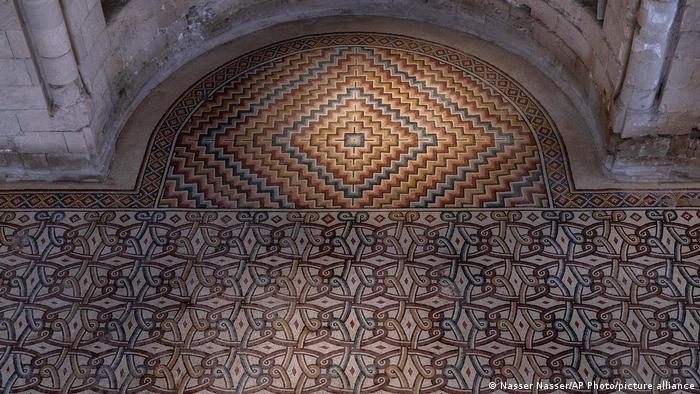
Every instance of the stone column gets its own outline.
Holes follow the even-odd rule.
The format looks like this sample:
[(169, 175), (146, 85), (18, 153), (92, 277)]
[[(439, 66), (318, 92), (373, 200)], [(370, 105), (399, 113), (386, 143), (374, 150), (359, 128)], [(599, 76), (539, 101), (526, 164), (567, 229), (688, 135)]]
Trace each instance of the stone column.
[(73, 106), (81, 97), (82, 91), (81, 81), (64, 17), (59, 0), (22, 0), (18, 2), (20, 13), (22, 14), (33, 49), (34, 55), (49, 103), (53, 106), (52, 111), (58, 108)]
[(625, 78), (615, 103), (612, 116), (612, 130), (623, 138), (637, 137), (651, 134), (655, 131), (649, 129), (650, 121), (656, 109), (658, 95), (672, 43), (672, 33), (674, 22), (679, 5), (679, 0), (642, 0), (640, 6), (637, 17), (638, 25), (633, 38), (630, 54), (627, 62)]

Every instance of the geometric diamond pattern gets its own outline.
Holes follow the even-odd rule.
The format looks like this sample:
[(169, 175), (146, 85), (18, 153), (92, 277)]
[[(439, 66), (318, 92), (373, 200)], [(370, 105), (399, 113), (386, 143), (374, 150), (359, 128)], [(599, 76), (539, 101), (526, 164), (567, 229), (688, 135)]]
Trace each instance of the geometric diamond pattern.
[(256, 66), (238, 78), (233, 78), (199, 107), (180, 133), (170, 165), (161, 202), (162, 206), (194, 208), (351, 208), (534, 206), (546, 206), (546, 197), (537, 143), (524, 118), (502, 95), (458, 68), (424, 55), (393, 49), (372, 48), (361, 45), (342, 45), (294, 53)]
[(663, 190), (579, 190), (569, 168), (566, 149), (554, 124), (543, 107), (519, 83), (495, 67), (469, 54), (439, 44), (400, 35), (353, 32), (309, 35), (266, 46), (231, 60), (194, 84), (173, 103), (151, 135), (136, 181), (131, 189), (69, 190), (8, 190), (0, 193), (0, 209), (32, 209), (251, 208), (468, 208), (535, 207), (567, 208), (700, 207), (700, 191), (689, 189)]
[[(343, 33), (301, 37), (256, 50), (227, 63), (196, 83), (175, 102), (152, 133), (139, 177), (132, 190), (29, 190), (0, 193), (0, 386), (7, 392), (321, 392), (326, 393), (513, 392), (517, 383), (548, 388), (542, 392), (699, 392), (700, 210), (647, 208), (676, 202), (698, 204), (700, 192), (691, 190), (584, 191), (576, 189), (557, 130), (542, 107), (516, 81), (479, 59), (441, 45), (402, 36), (367, 33)], [(616, 386), (623, 384), (653, 385), (645, 389)], [(253, 207), (282, 209), (196, 209)], [(293, 208), (332, 208), (322, 212)]]

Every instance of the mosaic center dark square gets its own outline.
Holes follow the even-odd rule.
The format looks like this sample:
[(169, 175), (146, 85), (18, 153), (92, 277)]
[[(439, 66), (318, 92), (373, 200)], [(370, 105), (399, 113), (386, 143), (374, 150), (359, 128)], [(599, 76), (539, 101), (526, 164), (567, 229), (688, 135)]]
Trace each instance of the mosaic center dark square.
[(345, 133), (344, 136), (344, 143), (346, 147), (355, 148), (364, 147), (365, 143), (365, 138), (364, 134), (360, 133)]

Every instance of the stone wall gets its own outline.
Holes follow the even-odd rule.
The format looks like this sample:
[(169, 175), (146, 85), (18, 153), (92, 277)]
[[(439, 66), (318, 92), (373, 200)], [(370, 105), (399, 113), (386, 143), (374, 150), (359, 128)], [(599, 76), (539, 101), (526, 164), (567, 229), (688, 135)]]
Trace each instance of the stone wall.
[(677, 40), (673, 52), (672, 57), (660, 97), (660, 115), (656, 122), (659, 134), (688, 134), (691, 128), (700, 126), (700, 0), (688, 0), (679, 17), (680, 23)]
[(700, 28), (700, 0), (641, 0), (637, 13), (635, 33), (631, 41), (624, 81), (616, 97), (610, 116), (610, 123), (613, 133), (607, 145), (609, 152), (606, 167), (612, 174), (627, 177), (631, 175), (650, 180), (680, 180), (700, 177), (697, 165), (700, 161), (700, 150), (698, 146), (698, 128), (700, 124)]
[[(607, 162), (609, 167), (624, 172), (625, 166), (614, 165), (617, 152), (624, 147), (615, 136), (626, 137), (612, 120), (613, 108), (628, 80), (628, 63), (642, 3), (665, 3), (670, 0), (608, 0), (603, 21), (597, 20), (594, 9), (574, 0), (348, 0), (130, 0), (121, 7), (111, 8), (108, 24), (98, 0), (0, 0), (0, 55), (3, 59), (0, 87), (9, 93), (0, 98), (0, 143), (6, 165), (0, 169), (0, 174), (11, 179), (54, 179), (99, 177), (107, 171), (118, 133), (132, 110), (149, 91), (176, 69), (207, 50), (248, 33), (283, 22), (334, 15), (374, 15), (416, 20), (463, 31), (493, 42), (533, 63), (565, 91), (587, 121), (581, 132), (589, 132), (598, 149), (612, 156)], [(670, 30), (669, 51), (676, 55), (663, 65), (664, 78), (646, 124), (654, 126), (634, 137), (655, 133), (659, 130), (688, 135), (691, 128), (665, 127), (672, 124), (690, 125), (698, 122), (697, 99), (700, 94), (697, 82), (697, 27), (700, 23), (697, 7), (699, 0), (683, 0), (683, 8), (674, 20), (679, 28)], [(79, 73), (78, 90), (74, 106), (56, 106), (50, 91), (41, 87), (46, 71), (36, 59), (42, 55), (21, 42), (35, 36), (30, 28), (23, 29), (16, 8), (21, 3), (58, 3), (70, 40), (72, 57)], [(616, 113), (629, 114), (624, 104)]]
[[(20, 1), (0, 0), (0, 105), (0, 175), (10, 176), (26, 174), (30, 178), (54, 179), (54, 167), (59, 167), (78, 176), (92, 171), (86, 171), (91, 162), (90, 144), (94, 145), (90, 128), (93, 112), (89, 98), (84, 89), (82, 77), (77, 68), (74, 47), (68, 35), (60, 3), (52, 1)], [(93, 5), (99, 9), (99, 2), (94, 0)]]

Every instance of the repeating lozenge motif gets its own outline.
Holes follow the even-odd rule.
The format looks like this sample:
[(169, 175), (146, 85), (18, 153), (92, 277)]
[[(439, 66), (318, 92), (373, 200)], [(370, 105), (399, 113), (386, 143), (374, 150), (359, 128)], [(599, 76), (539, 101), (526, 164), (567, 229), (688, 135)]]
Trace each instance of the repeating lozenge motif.
[(562, 211), (477, 211), (293, 212), (272, 211), (214, 212), (5, 212), (0, 219), (0, 384), (6, 391), (197, 392), (456, 392), (489, 391), (488, 382), (587, 381), (698, 382), (700, 216), (696, 210)]

